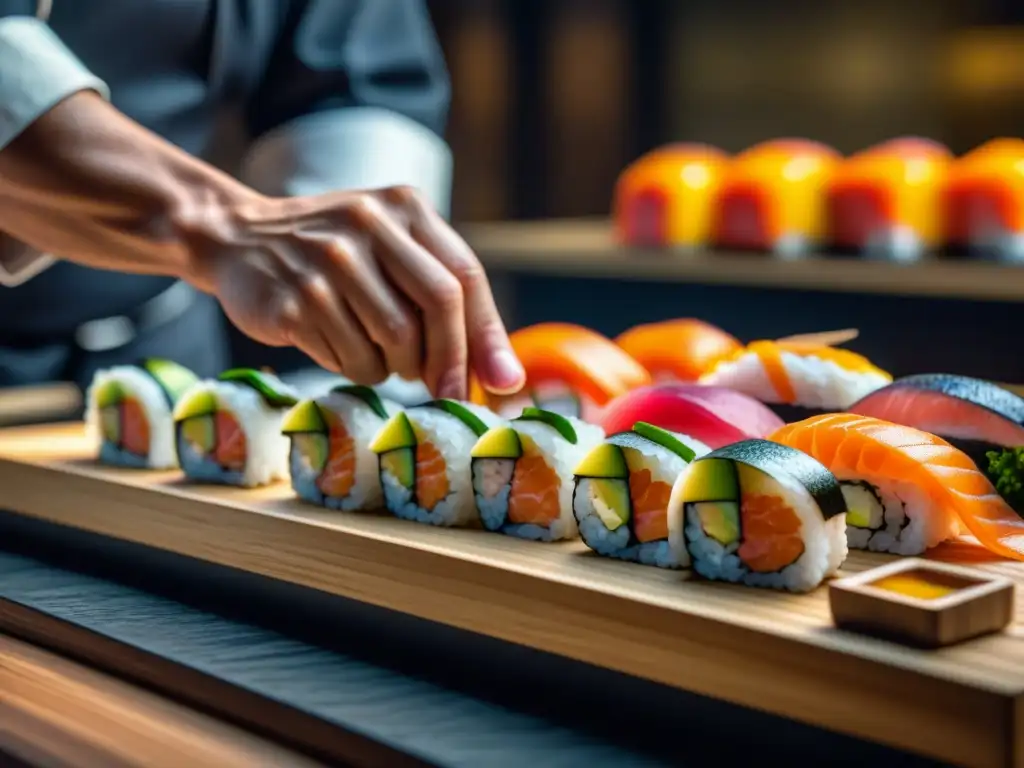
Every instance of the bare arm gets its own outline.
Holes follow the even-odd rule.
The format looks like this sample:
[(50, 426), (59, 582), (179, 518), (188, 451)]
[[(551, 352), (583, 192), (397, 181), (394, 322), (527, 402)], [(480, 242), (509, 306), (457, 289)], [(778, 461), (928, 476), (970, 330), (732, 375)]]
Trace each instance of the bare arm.
[(209, 165), (198, 160), (130, 120), (92, 91), (80, 91), (55, 106), (0, 151), (0, 228), (38, 250), (91, 267), (186, 278), (205, 291), (210, 287), (200, 255), (213, 240), (229, 241), (236, 230), (230, 214), (261, 199), (255, 193)]

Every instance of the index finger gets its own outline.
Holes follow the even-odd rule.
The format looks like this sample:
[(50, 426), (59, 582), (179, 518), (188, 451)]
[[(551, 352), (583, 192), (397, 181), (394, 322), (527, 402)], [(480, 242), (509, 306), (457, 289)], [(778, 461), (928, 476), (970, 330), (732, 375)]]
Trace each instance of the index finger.
[(467, 243), (446, 223), (442, 217), (413, 190), (406, 188), (394, 188), (385, 193), (387, 200), (405, 209), (413, 237), (425, 247), (457, 278), (463, 289), (467, 340), (470, 365), (484, 387), (495, 394), (511, 394), (520, 390), (525, 382), (524, 370), (513, 350), (503, 321), (499, 312), (484, 268)]

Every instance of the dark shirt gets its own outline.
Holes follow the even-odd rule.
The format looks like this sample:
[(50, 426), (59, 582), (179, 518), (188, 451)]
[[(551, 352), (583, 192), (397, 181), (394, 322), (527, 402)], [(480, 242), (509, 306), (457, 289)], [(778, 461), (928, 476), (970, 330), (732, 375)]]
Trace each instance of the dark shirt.
[[(218, 121), (226, 109), (237, 115), (254, 141), (280, 131), (312, 115), (343, 117), (360, 108), (374, 107), (405, 116), (438, 135), (443, 131), (449, 99), (449, 81), (429, 17), (422, 0), (54, 0), (49, 25), (68, 49), (109, 86), (112, 103), (130, 117), (196, 156), (207, 157)], [(169, 279), (97, 271), (60, 261), (21, 286), (0, 289), (0, 345), (69, 336), (77, 326), (92, 319), (125, 313), (170, 287)], [(35, 13), (35, 0), (0, 0), (0, 18)], [(313, 187), (324, 188), (345, 183), (344, 168), (331, 175), (332, 156), (315, 160), (326, 171)], [(352, 162), (341, 155), (336, 162)]]

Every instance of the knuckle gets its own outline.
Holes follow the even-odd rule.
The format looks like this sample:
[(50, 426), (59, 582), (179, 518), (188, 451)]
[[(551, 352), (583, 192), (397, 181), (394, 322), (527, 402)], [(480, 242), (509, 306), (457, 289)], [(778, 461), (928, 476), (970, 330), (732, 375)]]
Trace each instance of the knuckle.
[(389, 186), (383, 190), (383, 196), (391, 203), (403, 206), (407, 206), (413, 204), (418, 203), (420, 199), (420, 193), (415, 187), (406, 184)]
[(349, 205), (349, 213), (356, 225), (364, 229), (371, 229), (379, 222), (385, 220), (388, 214), (384, 205), (373, 194), (358, 194)]
[(461, 313), (463, 301), (463, 291), (462, 286), (458, 280), (451, 275), (446, 278), (439, 280), (432, 284), (430, 293), (433, 303), (432, 309), (443, 314), (454, 313)]
[(468, 258), (460, 261), (452, 270), (461, 284), (465, 287), (470, 288), (476, 288), (487, 283), (487, 279), (486, 272), (481, 263), (474, 258)]
[(306, 271), (297, 278), (302, 295), (307, 299), (320, 305), (325, 305), (331, 302), (334, 295), (333, 289), (330, 282), (324, 274), (318, 271)]
[(412, 316), (405, 312), (400, 311), (388, 313), (384, 318), (380, 330), (382, 338), (379, 340), (385, 345), (394, 347), (409, 344), (418, 333), (418, 329)]

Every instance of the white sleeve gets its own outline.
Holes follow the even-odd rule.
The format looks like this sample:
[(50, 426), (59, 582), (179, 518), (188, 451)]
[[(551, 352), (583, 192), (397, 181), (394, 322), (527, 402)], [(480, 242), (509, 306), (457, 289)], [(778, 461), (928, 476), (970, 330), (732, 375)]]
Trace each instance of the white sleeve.
[(293, 120), (257, 140), (251, 148), (243, 165), (241, 180), (265, 194), (285, 196), (313, 195), (335, 190), (371, 189), (405, 184), (418, 188), (444, 217), (450, 209), (452, 166), (452, 153), (442, 138), (413, 120), (389, 110), (367, 107), (354, 107), (316, 113)]
[[(37, 119), (70, 95), (83, 90), (94, 90), (108, 100), (110, 95), (106, 84), (90, 72), (42, 20), (26, 16), (0, 17), (0, 152)], [(27, 247), (0, 236), (0, 285), (13, 286), (24, 282), (42, 271), (55, 261), (52, 256), (38, 253)]]

